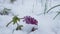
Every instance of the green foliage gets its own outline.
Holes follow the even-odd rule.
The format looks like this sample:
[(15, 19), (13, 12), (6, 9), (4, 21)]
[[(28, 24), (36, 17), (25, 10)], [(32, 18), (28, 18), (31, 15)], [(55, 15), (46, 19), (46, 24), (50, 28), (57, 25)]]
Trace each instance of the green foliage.
[(2, 15), (8, 15), (11, 9), (4, 8), (0, 13)]
[(12, 22), (13, 20), (13, 24), (17, 23), (19, 21), (21, 21), (19, 20), (21, 19), (16, 16), (14, 16)]
[(13, 34), (14, 31), (17, 30), (22, 30), (23, 25), (19, 25), (15, 28), (17, 29), (13, 29), (12, 33)]
[(6, 25), (7, 28), (9, 24), (13, 23), (13, 25), (16, 24), (17, 24), (17, 25), (16, 29), (13, 29), (12, 34), (14, 31), (15, 30), (21, 30), (23, 26), (24, 25), (20, 25), (16, 22), (21, 21), (19, 20), (24, 18), (19, 18), (16, 16), (14, 16), (10, 22)]
[(19, 18), (16, 16), (15, 16), (11, 19), (13, 20), (9, 22), (6, 26), (7, 28), (9, 24), (12, 23), (13, 23), (13, 25), (17, 23), (19, 20), (20, 22), (20, 18)]
[(21, 30), (21, 29), (23, 26), (24, 25), (20, 25), (18, 26), (17, 26), (16, 30)]

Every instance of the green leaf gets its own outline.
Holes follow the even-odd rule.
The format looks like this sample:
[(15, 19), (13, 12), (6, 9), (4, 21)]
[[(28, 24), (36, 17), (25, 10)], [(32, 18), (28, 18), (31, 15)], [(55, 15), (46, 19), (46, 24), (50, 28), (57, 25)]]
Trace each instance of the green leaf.
[(21, 30), (21, 29), (23, 26), (24, 25), (20, 25), (18, 26), (17, 26), (16, 30)]
[(7, 28), (9, 24), (13, 23), (13, 25), (17, 23), (19, 20), (20, 22), (20, 18), (19, 18), (16, 16), (15, 16), (11, 19), (13, 20), (9, 22), (6, 26)]
[(14, 16), (12, 22), (13, 20), (13, 24), (17, 23), (19, 21), (21, 21), (19, 20), (21, 19), (16, 16)]
[(5, 8), (2, 10), (1, 10), (0, 14), (3, 15), (8, 15), (10, 13), (11, 9)]

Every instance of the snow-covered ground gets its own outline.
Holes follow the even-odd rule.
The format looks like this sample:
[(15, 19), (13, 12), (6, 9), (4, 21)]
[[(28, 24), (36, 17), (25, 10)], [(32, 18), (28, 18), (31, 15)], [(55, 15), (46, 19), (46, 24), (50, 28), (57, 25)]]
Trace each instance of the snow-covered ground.
[[(9, 0), (0, 0), (0, 10), (2, 10), (3, 8), (8, 8), (8, 9), (11, 9), (11, 12), (14, 13), (14, 15), (18, 15), (18, 17), (22, 18), (21, 17), (24, 17), (24, 16), (31, 16), (38, 20), (38, 30), (35, 31), (28, 34), (60, 34), (60, 16), (57, 17), (54, 21), (53, 18), (56, 15), (56, 12), (55, 11), (59, 11), (60, 10), (60, 8), (58, 7), (50, 11), (51, 12), (45, 15), (44, 14), (40, 15), (40, 13), (43, 13), (44, 12), (44, 4), (45, 4), (46, 0), (17, 0), (13, 4), (9, 2)], [(2, 16), (2, 15), (0, 15), (0, 34), (12, 34), (13, 29), (15, 29), (16, 28), (16, 24), (14, 25), (11, 24), (7, 28), (6, 25), (8, 22), (11, 21), (11, 20), (13, 16), (12, 15), (4, 15)], [(27, 34), (28, 32), (27, 30), (31, 29), (31, 26), (26, 25), (24, 22), (21, 21), (21, 22), (19, 22), (19, 24), (25, 25), (25, 27), (23, 28), (23, 30), (22, 30), (21, 31), (19, 30), (17, 31), (16, 30), (13, 32), (13, 34)], [(47, 6), (48, 9), (54, 6), (60, 4), (59, 2), (60, 2), (60, 0), (48, 0), (48, 3), (47, 4), (48, 6)], [(52, 13), (52, 12), (55, 12), (55, 13)], [(59, 8), (57, 9), (57, 8)], [(26, 27), (26, 26), (28, 26)], [(30, 27), (30, 28), (29, 28)]]

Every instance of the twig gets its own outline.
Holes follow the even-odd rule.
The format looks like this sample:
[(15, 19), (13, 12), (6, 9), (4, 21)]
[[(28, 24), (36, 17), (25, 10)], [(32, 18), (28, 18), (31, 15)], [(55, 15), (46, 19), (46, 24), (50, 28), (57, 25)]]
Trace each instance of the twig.
[(47, 0), (46, 0), (45, 4), (44, 15), (46, 13), (47, 7)]
[(60, 6), (60, 4), (55, 6), (54, 6), (48, 10), (47, 9), (47, 13), (51, 11), (50, 10), (54, 9), (55, 8)]

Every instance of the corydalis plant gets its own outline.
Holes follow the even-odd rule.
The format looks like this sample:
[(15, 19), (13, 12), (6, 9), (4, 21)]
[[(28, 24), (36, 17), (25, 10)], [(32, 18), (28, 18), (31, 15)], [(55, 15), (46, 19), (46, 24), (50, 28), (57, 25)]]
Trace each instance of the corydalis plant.
[(7, 27), (10, 23), (14, 22), (12, 23), (14, 24), (21, 20), (22, 19), (24, 20), (22, 21), (27, 23), (25, 24), (29, 24), (38, 25), (38, 21), (30, 16), (24, 16), (23, 18), (20, 18), (16, 16), (14, 16), (10, 22), (6, 25)]
[(23, 27), (23, 25), (19, 25), (17, 22), (21, 20), (19, 19), (23, 19), (16, 16), (15, 15), (12, 19), (6, 26), (7, 28), (9, 25), (9, 24), (13, 23), (13, 25), (16, 24), (17, 24), (17, 25), (16, 29), (14, 29), (12, 33), (14, 32), (14, 30), (21, 30), (21, 27)]
[[(10, 22), (5, 26), (9, 27), (7, 26), (12, 23), (14, 24), (18, 24), (17, 25), (16, 29), (13, 30), (14, 33), (14, 30), (22, 30), (23, 25), (20, 25), (16, 22), (21, 20), (22, 19), (23, 19), (24, 22), (26, 22), (26, 24), (38, 25), (38, 21), (30, 16), (24, 16), (23, 18), (16, 17), (18, 16), (14, 16)], [(33, 27), (31, 30), (31, 32), (37, 30), (37, 28)]]
[[(38, 26), (38, 21), (34, 18), (30, 16), (25, 16), (23, 22), (26, 22), (26, 24), (30, 24)], [(32, 32), (38, 29), (38, 28), (33, 27), (31, 30), (31, 32)]]
[(25, 16), (23, 21), (24, 21), (28, 24), (38, 25), (38, 21), (30, 16)]

